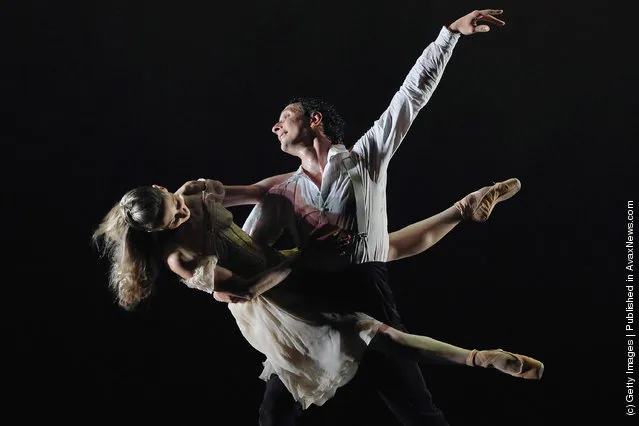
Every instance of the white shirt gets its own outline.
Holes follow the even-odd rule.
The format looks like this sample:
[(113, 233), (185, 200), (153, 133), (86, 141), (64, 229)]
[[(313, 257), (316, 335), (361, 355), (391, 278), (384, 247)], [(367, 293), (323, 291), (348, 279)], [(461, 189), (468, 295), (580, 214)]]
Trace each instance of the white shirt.
[[(366, 237), (357, 241), (357, 247), (351, 256), (341, 256), (336, 252), (317, 257), (317, 268), (328, 269), (340, 267), (345, 263), (363, 263), (373, 261), (386, 261), (388, 254), (388, 238), (386, 204), (387, 167), (390, 160), (408, 131), (417, 114), (428, 102), (440, 79), (459, 37), (443, 27), (436, 39), (423, 52), (392, 99), (389, 106), (375, 123), (351, 148), (362, 183), (364, 205), (357, 207), (364, 208), (365, 226), (359, 228), (365, 230)], [(330, 149), (320, 188), (305, 174), (301, 167), (286, 181), (272, 188), (261, 204), (256, 205), (245, 222), (243, 229), (260, 244), (273, 244), (285, 228), (289, 229), (297, 247), (305, 247), (309, 241), (337, 228), (356, 234), (358, 229), (354, 195), (350, 177), (340, 160), (349, 153), (343, 144), (335, 144)]]

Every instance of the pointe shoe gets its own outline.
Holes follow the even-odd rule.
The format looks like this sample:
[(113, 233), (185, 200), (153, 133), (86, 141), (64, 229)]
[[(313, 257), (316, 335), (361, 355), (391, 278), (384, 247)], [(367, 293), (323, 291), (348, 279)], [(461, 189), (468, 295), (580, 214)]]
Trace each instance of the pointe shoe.
[(469, 194), (465, 197), (454, 204), (454, 205), (460, 212), (464, 220), (472, 220), (476, 222), (483, 222), (487, 220), (496, 204), (500, 202), (508, 199), (515, 195), (521, 188), (521, 182), (516, 178), (512, 178), (505, 181), (489, 186), (484, 187), (476, 191)]
[(478, 366), (486, 368), (494, 368), (512, 376), (527, 379), (539, 379), (543, 376), (544, 367), (543, 363), (537, 360), (527, 356), (512, 353), (498, 349), (496, 350), (472, 350), (466, 360), (466, 364), (470, 366)]

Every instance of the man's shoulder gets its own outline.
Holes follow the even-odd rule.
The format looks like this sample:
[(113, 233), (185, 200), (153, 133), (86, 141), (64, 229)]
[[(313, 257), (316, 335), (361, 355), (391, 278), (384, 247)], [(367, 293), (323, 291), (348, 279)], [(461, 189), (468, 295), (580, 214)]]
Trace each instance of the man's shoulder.
[(300, 178), (302, 173), (303, 173), (301, 167), (300, 168), (292, 172), (290, 176), (286, 179), (274, 185), (268, 190), (268, 194), (281, 194), (289, 189), (297, 183)]

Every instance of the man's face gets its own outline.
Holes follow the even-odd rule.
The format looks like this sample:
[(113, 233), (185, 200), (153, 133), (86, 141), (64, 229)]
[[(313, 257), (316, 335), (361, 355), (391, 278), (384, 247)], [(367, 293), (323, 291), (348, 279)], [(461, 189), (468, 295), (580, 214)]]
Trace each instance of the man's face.
[(282, 151), (289, 153), (293, 153), (295, 149), (306, 141), (310, 139), (310, 132), (309, 119), (303, 115), (301, 104), (289, 104), (281, 113), (278, 122), (273, 126), (272, 131), (278, 138)]

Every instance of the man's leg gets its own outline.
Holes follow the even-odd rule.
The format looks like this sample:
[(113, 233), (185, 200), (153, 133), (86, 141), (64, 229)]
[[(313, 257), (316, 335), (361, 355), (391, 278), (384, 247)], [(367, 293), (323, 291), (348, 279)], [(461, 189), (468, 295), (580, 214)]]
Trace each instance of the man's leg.
[(297, 417), (301, 414), (301, 408), (286, 388), (277, 375), (273, 374), (266, 383), (266, 387), (262, 402), (259, 411), (259, 426), (295, 426)]
[(402, 424), (412, 426), (448, 426), (448, 423), (440, 409), (434, 404), (431, 394), (426, 385), (417, 362), (411, 360), (391, 357), (378, 353), (370, 352), (363, 361), (358, 374), (366, 374), (366, 382), (377, 390), (379, 395), (393, 413)]
[[(376, 389), (378, 394), (398, 419), (405, 425), (436, 426), (449, 426), (442, 413), (434, 404), (430, 392), (426, 386), (417, 362), (403, 357), (393, 357), (369, 349), (361, 361), (356, 378), (360, 386), (370, 389)], [(406, 331), (401, 321), (392, 292), (388, 284), (387, 265), (382, 262), (372, 262), (353, 266), (341, 276), (342, 281), (335, 279), (341, 286), (340, 299), (344, 298), (355, 311), (363, 312), (378, 320), (388, 324), (396, 330)], [(376, 336), (370, 344), (375, 345)]]

